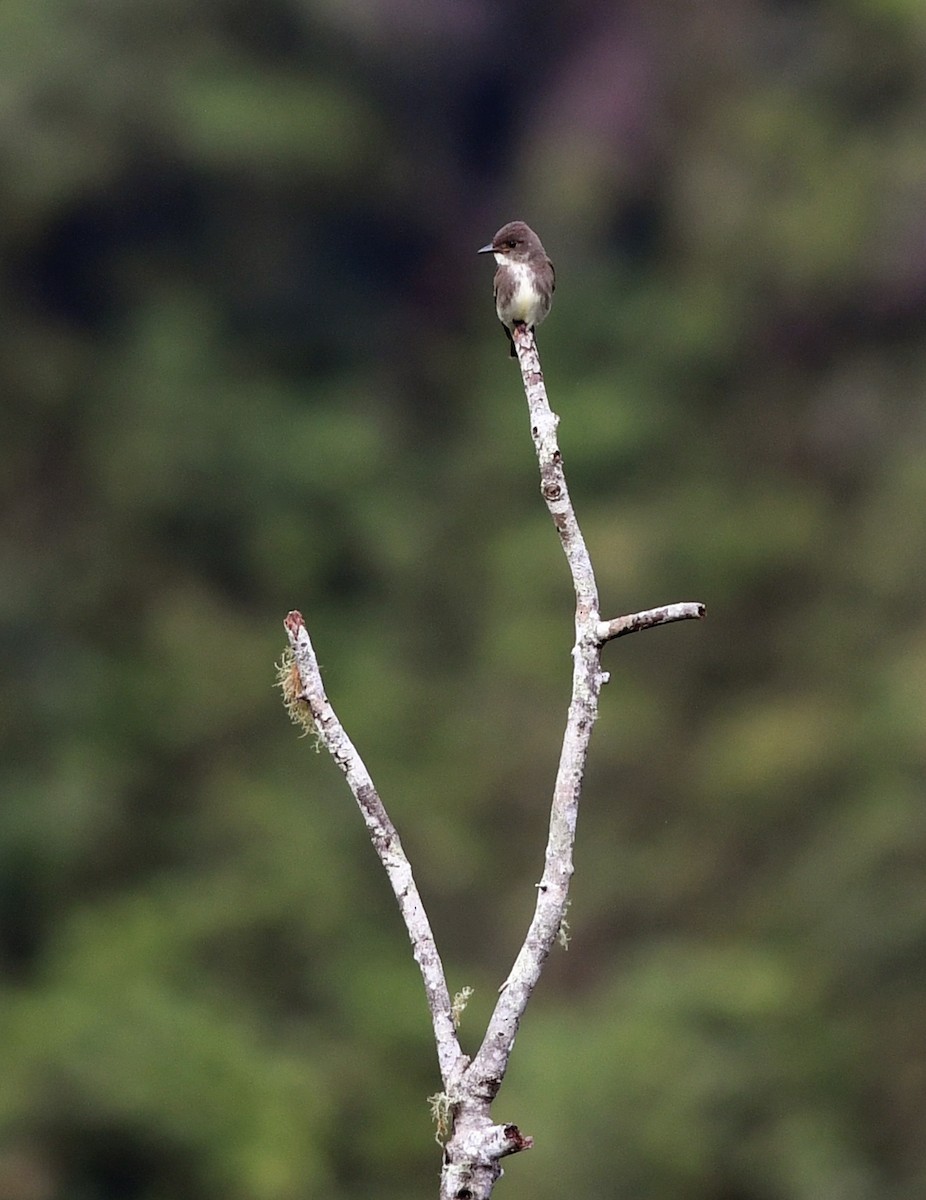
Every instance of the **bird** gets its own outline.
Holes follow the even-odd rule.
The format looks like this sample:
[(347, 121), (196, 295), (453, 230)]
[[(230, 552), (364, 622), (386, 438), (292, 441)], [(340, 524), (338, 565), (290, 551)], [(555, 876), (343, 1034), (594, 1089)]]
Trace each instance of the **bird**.
[(494, 292), (497, 316), (503, 326), (510, 345), (510, 357), (518, 357), (512, 335), (515, 326), (522, 325), (532, 331), (548, 316), (555, 287), (555, 273), (553, 265), (536, 233), (524, 221), (516, 220), (503, 225), (494, 236), (492, 242), (479, 249), (477, 253), (492, 253), (498, 265), (494, 278)]

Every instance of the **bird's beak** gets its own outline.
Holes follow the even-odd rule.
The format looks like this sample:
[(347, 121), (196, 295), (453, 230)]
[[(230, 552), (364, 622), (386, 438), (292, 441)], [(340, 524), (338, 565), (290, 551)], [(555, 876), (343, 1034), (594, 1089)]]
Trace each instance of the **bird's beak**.
[(494, 248), (491, 243), (477, 250), (477, 254), (492, 253)]

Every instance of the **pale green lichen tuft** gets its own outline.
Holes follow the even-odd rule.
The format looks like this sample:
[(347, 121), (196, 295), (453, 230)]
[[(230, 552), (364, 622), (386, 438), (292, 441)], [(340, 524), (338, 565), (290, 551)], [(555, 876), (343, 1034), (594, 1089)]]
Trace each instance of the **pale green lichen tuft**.
[(444, 1092), (440, 1092), (428, 1097), (432, 1120), (435, 1125), (435, 1139), (439, 1145), (444, 1146), (452, 1131), (452, 1103), (448, 1095)]
[(301, 736), (313, 735), (315, 739), (314, 748), (317, 753), (320, 749), (320, 740), (317, 727), (313, 718), (310, 707), (305, 698), (301, 680), (292, 650), (287, 649), (283, 654), (279, 663), (275, 664), (276, 678), (276, 686), (281, 689), (284, 707), (292, 723), (303, 731)]
[(459, 1029), (461, 1021), (462, 1015), (466, 1008), (468, 1003), (474, 992), (473, 987), (466, 986), (454, 995), (451, 1009), (451, 1013), (455, 1029)]

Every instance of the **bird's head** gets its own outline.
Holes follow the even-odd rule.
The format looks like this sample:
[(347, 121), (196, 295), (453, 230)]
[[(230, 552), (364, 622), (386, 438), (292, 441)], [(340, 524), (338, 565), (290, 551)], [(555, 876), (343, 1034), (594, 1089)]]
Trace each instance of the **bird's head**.
[(479, 249), (478, 253), (493, 253), (499, 263), (507, 261), (525, 261), (540, 244), (536, 234), (523, 221), (512, 221), (503, 226), (495, 235), (491, 243)]

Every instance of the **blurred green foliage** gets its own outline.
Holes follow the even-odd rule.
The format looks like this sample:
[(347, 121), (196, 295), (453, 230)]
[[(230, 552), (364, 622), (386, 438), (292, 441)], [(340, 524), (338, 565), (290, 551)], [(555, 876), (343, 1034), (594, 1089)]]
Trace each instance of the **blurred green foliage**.
[(335, 705), (371, 769), (412, 857), (454, 990), (474, 985), (461, 1036), (472, 1050), (530, 916), (568, 690), (572, 618), (569, 579), (540, 497), (520, 386), (490, 306), (491, 270), (474, 250), (512, 216), (536, 225), (559, 269), (556, 308), (539, 339), (575, 503), (597, 567), (605, 617), (683, 598), (707, 602), (708, 623), (665, 628), (612, 645), (580, 824), (568, 954), (554, 954), (525, 1022), (496, 1114), (535, 1136), (536, 1149), (509, 1162), (504, 1194), (678, 1200), (915, 1200), (926, 1190), (926, 805), (926, 407), (926, 9), (911, 0), (704, 5), (586, 0), (524, 12), (517, 4), (204, 0), (8, 0), (0, 12), (0, 634), (3, 640), (0, 812), (0, 1200), (381, 1200), (434, 1194), (439, 1166), (425, 1099), (439, 1083), (421, 986), (392, 897), (338, 771), (288, 724), (273, 683), (288, 608), (305, 612)]

